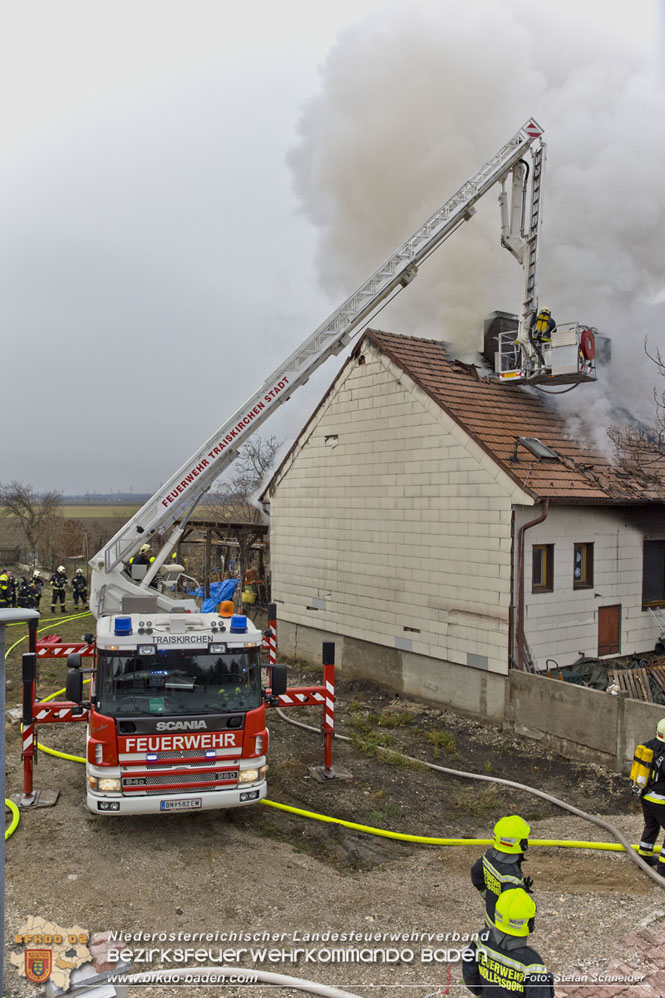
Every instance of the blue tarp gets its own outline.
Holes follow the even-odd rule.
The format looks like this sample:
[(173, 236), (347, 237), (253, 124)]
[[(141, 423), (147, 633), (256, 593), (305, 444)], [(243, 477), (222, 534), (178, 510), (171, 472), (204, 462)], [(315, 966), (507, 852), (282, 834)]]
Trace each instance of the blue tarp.
[[(236, 589), (239, 583), (239, 579), (228, 579), (221, 582), (214, 582), (210, 584), (210, 596), (204, 600), (201, 606), (201, 612), (207, 613), (214, 612), (216, 607), (221, 601), (232, 600)], [(203, 588), (199, 588), (194, 595), (200, 597), (204, 596), (204, 592)]]

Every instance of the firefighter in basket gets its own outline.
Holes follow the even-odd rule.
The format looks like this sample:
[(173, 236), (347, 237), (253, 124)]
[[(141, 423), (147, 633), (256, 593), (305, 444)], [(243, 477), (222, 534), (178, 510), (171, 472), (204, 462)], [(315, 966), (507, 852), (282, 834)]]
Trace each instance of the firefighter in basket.
[(536, 906), (532, 897), (521, 888), (513, 888), (503, 892), (497, 900), (494, 927), (481, 930), (477, 941), (472, 942), (461, 958), (464, 982), (469, 990), (479, 998), (554, 998), (553, 978), (543, 963), (539, 954), (528, 945), (528, 936), (534, 929)]
[(544, 367), (545, 365), (543, 353), (543, 348), (551, 345), (552, 336), (557, 327), (549, 309), (544, 308), (534, 315), (530, 330), (530, 340), (539, 359), (540, 365)]
[(494, 925), (494, 912), (498, 897), (506, 890), (520, 888), (530, 891), (533, 882), (532, 878), (523, 876), (522, 868), (531, 828), (524, 819), (517, 815), (510, 815), (501, 818), (494, 826), (492, 847), (471, 867), (471, 879), (473, 884), (485, 900), (485, 920), (488, 927)]

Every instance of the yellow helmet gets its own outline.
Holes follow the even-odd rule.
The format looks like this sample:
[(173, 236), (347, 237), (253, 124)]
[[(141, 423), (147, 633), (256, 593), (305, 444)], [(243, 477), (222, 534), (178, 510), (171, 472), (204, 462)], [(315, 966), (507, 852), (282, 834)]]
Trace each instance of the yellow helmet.
[(494, 923), (498, 930), (511, 935), (527, 937), (533, 929), (536, 909), (535, 903), (530, 895), (521, 888), (514, 888), (502, 892), (497, 899), (495, 908)]
[(662, 741), (665, 741), (665, 717), (658, 722), (657, 729), (657, 738)]
[(514, 854), (525, 852), (528, 847), (528, 837), (530, 833), (530, 827), (524, 819), (517, 815), (511, 815), (502, 818), (496, 823), (493, 830), (494, 836), (493, 847), (502, 852)]

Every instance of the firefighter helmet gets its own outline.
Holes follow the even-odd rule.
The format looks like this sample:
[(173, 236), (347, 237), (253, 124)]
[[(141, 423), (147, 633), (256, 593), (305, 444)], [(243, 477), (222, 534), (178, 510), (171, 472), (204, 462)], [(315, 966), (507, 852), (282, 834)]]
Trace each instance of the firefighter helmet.
[(149, 544), (145, 544), (141, 546), (139, 550), (141, 554), (147, 554), (151, 549)]
[(498, 930), (514, 936), (527, 936), (533, 931), (536, 908), (535, 902), (529, 894), (521, 888), (514, 888), (502, 892), (497, 899), (494, 919), (495, 925)]
[(528, 837), (530, 833), (530, 827), (524, 819), (517, 815), (510, 815), (500, 819), (495, 825), (493, 830), (494, 836), (493, 845), (495, 849), (507, 853), (515, 854), (524, 852), (528, 847)]
[(83, 574), (81, 569), (80, 568), (76, 570), (76, 575), (81, 575)]
[(59, 567), (58, 565), (57, 572), (60, 573), (65, 573), (66, 569), (65, 570), (65, 566), (61, 565)]
[(657, 738), (662, 741), (665, 741), (665, 718), (662, 718), (659, 722), (657, 726)]
[(37, 569), (36, 568), (33, 572), (33, 578), (40, 578), (41, 576), (41, 572)]

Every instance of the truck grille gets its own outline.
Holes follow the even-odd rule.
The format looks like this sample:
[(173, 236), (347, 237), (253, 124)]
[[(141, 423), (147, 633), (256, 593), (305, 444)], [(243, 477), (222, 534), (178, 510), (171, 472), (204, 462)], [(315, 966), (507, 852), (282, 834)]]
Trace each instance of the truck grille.
[[(199, 749), (192, 750), (179, 750), (156, 752), (154, 754), (158, 760), (180, 760), (198, 757), (200, 757), (203, 750)], [(210, 760), (208, 760), (209, 765)]]
[[(214, 773), (198, 774), (194, 771), (190, 770), (184, 772), (174, 773), (156, 773), (141, 778), (124, 776), (122, 782), (123, 792), (127, 791), (130, 795), (160, 795), (176, 793), (190, 793), (194, 794), (206, 791), (223, 788), (233, 785), (237, 782), (238, 774), (237, 770)], [(195, 782), (205, 785), (195, 787), (181, 786)], [(160, 789), (150, 789), (156, 785)]]

